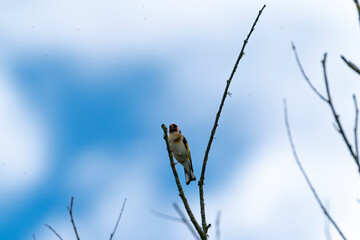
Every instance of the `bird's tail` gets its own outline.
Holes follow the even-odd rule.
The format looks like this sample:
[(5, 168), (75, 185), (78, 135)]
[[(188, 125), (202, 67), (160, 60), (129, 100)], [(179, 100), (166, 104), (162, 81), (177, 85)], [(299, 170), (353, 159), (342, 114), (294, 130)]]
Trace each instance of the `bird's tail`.
[(186, 185), (189, 185), (191, 181), (195, 181), (196, 179), (195, 175), (194, 174), (193, 168), (191, 162), (190, 162), (189, 166), (190, 165), (188, 169), (185, 167), (184, 166), (185, 173)]

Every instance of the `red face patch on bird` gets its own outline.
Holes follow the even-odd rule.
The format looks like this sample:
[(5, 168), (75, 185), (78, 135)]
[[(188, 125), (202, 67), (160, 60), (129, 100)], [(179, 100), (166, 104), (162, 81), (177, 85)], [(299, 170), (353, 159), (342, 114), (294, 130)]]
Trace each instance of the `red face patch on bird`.
[(178, 130), (178, 126), (175, 124), (171, 124), (169, 127), (169, 133), (177, 132)]

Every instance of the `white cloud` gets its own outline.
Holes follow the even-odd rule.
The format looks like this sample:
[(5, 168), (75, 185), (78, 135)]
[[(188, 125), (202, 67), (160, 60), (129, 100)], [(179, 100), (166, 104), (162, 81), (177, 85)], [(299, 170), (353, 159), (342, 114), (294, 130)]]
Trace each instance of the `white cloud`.
[[(20, 40), (25, 34), (28, 38), (28, 42), (51, 43), (55, 45), (74, 44), (78, 47), (95, 50), (94, 46), (99, 47), (104, 50), (111, 45), (112, 49), (117, 46), (121, 49), (125, 49), (135, 44), (149, 46), (154, 44), (159, 46), (170, 39), (175, 39), (183, 35), (193, 33), (195, 29), (202, 31), (211, 27), (221, 28), (223, 23), (232, 18), (223, 12), (234, 9), (234, 1), (229, 1), (220, 3), (215, 1), (182, 1), (154, 1), (150, 2), (136, 1), (99, 1), (93, 0), (91, 1), (39, 1), (21, 5), (12, 3), (3, 6), (2, 16), (8, 21), (2, 21), (1, 29), (7, 32), (8, 36)], [(243, 4), (237, 3), (239, 7)], [(213, 17), (217, 15), (222, 17)]]
[(47, 161), (50, 151), (49, 146), (48, 130), (40, 116), (36, 114), (36, 111), (30, 103), (24, 99), (16, 88), (12, 83), (10, 77), (2, 71), (0, 73), (0, 112), (1, 117), (0, 126), (0, 194), (8, 197), (2, 198), (1, 202), (6, 201), (8, 205), (16, 197), (22, 196), (35, 186), (45, 175), (45, 170), (49, 164)]
[[(290, 47), (290, 40), (295, 41), (308, 74), (319, 88), (323, 89), (321, 66), (319, 62), (324, 51), (329, 51), (329, 76), (338, 107), (350, 135), (353, 122), (353, 108), (350, 95), (358, 82), (342, 81), (353, 77), (351, 71), (343, 67), (337, 55), (342, 52), (351, 59), (357, 59), (358, 42), (348, 40), (358, 37), (357, 16), (351, 1), (337, 5), (336, 1), (298, 2), (272, 1), (266, 8), (250, 42), (247, 53), (231, 88), (234, 97), (228, 99), (223, 118), (234, 120), (240, 126), (245, 123), (253, 122), (251, 129), (259, 128), (256, 137), (259, 141), (251, 158), (237, 172), (238, 176), (230, 177), (226, 190), (209, 189), (209, 216), (214, 216), (217, 209), (222, 210), (222, 231), (224, 239), (235, 239), (240, 235), (260, 239), (315, 239), (322, 239), (323, 216), (295, 165), (286, 138), (279, 138), (280, 133), (285, 134), (282, 118), (282, 96), (288, 96), (289, 111), (294, 127), (293, 131), (299, 154), (322, 199), (330, 201), (331, 212), (351, 238), (360, 236), (355, 225), (358, 206), (354, 200), (358, 195), (354, 167), (339, 137), (332, 129), (329, 109), (308, 89), (297, 68)], [(3, 9), (0, 27), (13, 46), (26, 46), (19, 49), (38, 47), (65, 49), (73, 49), (77, 53), (93, 55), (96, 62), (103, 55), (119, 55), (125, 59), (132, 53), (143, 54), (166, 54), (166, 58), (174, 67), (169, 85), (170, 93), (180, 91), (189, 97), (165, 101), (171, 106), (178, 106), (175, 119), (191, 115), (189, 121), (197, 125), (204, 124), (205, 120), (212, 122), (226, 81), (241, 44), (261, 4), (256, 1), (251, 1), (251, 8), (238, 1), (194, 1), (177, 2), (155, 1), (151, 3), (122, 1), (77, 1), (47, 2), (39, 1), (35, 3)], [(133, 240), (134, 236), (146, 239), (158, 232), (157, 239), (167, 239), (168, 231), (175, 235), (179, 231), (188, 231), (182, 226), (167, 224), (148, 213), (158, 200), (149, 187), (157, 184), (144, 166), (136, 162), (140, 156), (114, 164), (114, 157), (102, 152), (90, 151), (81, 154), (77, 160), (69, 184), (90, 198), (87, 211), (80, 212), (77, 219), (83, 235), (89, 238), (107, 236), (111, 231), (124, 197), (128, 197), (128, 204), (119, 228), (119, 235)], [(43, 159), (35, 138), (39, 136), (34, 120), (27, 120), (18, 125), (22, 128), (14, 128), (16, 121), (26, 119), (21, 115), (13, 122), (11, 118), (6, 129), (14, 132), (13, 138), (27, 146), (26, 151), (9, 152), (10, 146), (3, 152), (17, 159), (23, 159), (21, 153), (31, 153), (27, 159)], [(51, 213), (45, 222), (51, 224), (67, 237), (73, 235), (66, 213), (59, 220), (57, 215)], [(248, 111), (248, 122), (239, 110), (239, 101)], [(18, 161), (23, 166), (32, 167), (42, 165), (25, 162)], [(135, 230), (140, 225), (146, 229), (140, 232)], [(6, 137), (3, 146), (12, 142)], [(5, 90), (3, 96), (7, 96), (11, 91)]]
[[(7, 38), (3, 42), (21, 49), (39, 47), (47, 49), (55, 47), (56, 48), (94, 56), (111, 55), (116, 56), (120, 53), (128, 57), (135, 53), (143, 55), (147, 53), (174, 53), (178, 56), (182, 54), (185, 45), (200, 49), (205, 46), (217, 44), (222, 50), (232, 45), (228, 43), (243, 42), (238, 37), (246, 34), (263, 2), (257, 1), (240, 2), (231, 0), (223, 1), (164, 1), (160, 0), (148, 2), (144, 1), (116, 1), (112, 0), (100, 1), (96, 0), (88, 1), (42, 1), (38, 0), (27, 4), (9, 3), (3, 5), (0, 11), (3, 19), (0, 24), (0, 29)], [(271, 38), (270, 31), (275, 32), (274, 36), (280, 37), (291, 34), (292, 25), (297, 23), (304, 24), (304, 18), (303, 11), (312, 13), (308, 22), (310, 31), (324, 23), (323, 18), (336, 14), (338, 20), (348, 20), (357, 15), (350, 3), (336, 5), (336, 1), (303, 1), (299, 4), (293, 2), (277, 1), (272, 1), (268, 5), (261, 20), (263, 26), (268, 26), (262, 30)], [(324, 12), (314, 11), (318, 8), (324, 9), (324, 5), (328, 8)], [(286, 30), (282, 32), (276, 32), (281, 26)], [(329, 24), (329, 28), (334, 28), (333, 24)], [(26, 36), (27, 42), (22, 41)], [(329, 30), (324, 28), (323, 32)], [(320, 27), (325, 28), (326, 24)]]

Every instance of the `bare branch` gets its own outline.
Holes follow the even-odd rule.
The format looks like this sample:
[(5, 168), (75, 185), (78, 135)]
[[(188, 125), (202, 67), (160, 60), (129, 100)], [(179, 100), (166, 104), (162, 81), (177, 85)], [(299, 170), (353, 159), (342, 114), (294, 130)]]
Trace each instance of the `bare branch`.
[(127, 199), (125, 198), (123, 202), (122, 208), (121, 210), (118, 218), (114, 229), (110, 236), (110, 240), (112, 240), (113, 237), (116, 231), (120, 220), (124, 210)]
[(302, 165), (297, 155), (294, 143), (292, 138), (288, 117), (286, 101), (284, 98), (284, 118), (287, 131), (288, 138), (292, 149), (293, 155), (300, 170), (308, 185), (324, 214), (336, 229), (341, 237), (342, 237), (342, 239), (346, 240), (345, 236), (344, 235), (338, 226), (332, 218), (322, 203), (315, 190), (311, 182), (302, 166)]
[(76, 236), (77, 240), (80, 240), (77, 230), (74, 220), (73, 215), (73, 205), (74, 197), (72, 197), (71, 200), (70, 207), (67, 207), (70, 215), (72, 225)]
[(192, 212), (187, 199), (184, 192), (178, 176), (173, 158), (172, 153), (171, 155), (170, 147), (168, 141), (167, 129), (164, 123), (161, 126), (163, 130), (164, 134), (164, 138), (167, 148), (168, 154), (170, 161), (170, 165), (172, 169), (176, 184), (178, 188), (180, 198), (182, 199), (183, 203), (188, 215), (196, 230), (201, 238), (202, 239), (206, 239), (207, 237), (205, 233), (202, 230), (200, 226), (196, 220)]
[(333, 121), (333, 126), (336, 131), (340, 133), (340, 131), (336, 123), (334, 122)]
[[(331, 235), (329, 227), (329, 222), (326, 216), (324, 214), (324, 231), (326, 240), (331, 240)], [(327, 205), (327, 209), (331, 209), (329, 207), (329, 204), (325, 204)]]
[(36, 240), (35, 234), (33, 234), (33, 240)]
[(205, 212), (204, 191), (204, 187), (203, 189), (204, 184), (206, 167), (210, 150), (214, 137), (222, 109), (226, 98), (229, 94), (229, 87), (237, 68), (240, 61), (244, 54), (244, 51), (250, 37), (255, 28), (260, 16), (266, 5), (264, 5), (259, 12), (255, 20), (247, 37), (244, 41), (239, 55), (237, 59), (229, 79), (228, 79), (222, 98), (215, 120), (211, 133), (205, 153), (202, 168), (200, 179), (198, 183), (199, 187), (200, 203), (201, 214), (202, 224), (202, 228), (206, 236), (208, 229), (211, 225), (207, 225), (206, 220)]
[(60, 240), (63, 240), (61, 236), (50, 226), (48, 224), (44, 224), (44, 226), (48, 227)]
[(176, 217), (153, 210), (152, 211), (153, 214), (161, 218), (172, 221), (176, 222), (180, 222), (185, 224), (189, 229), (191, 233), (192, 233), (195, 238), (195, 239), (199, 239), (199, 238), (196, 232), (190, 224), (189, 221), (187, 221), (185, 216), (183, 212), (181, 210), (176, 203), (173, 203), (173, 206), (180, 216), (181, 218)]
[(325, 222), (325, 226), (324, 228), (325, 236), (326, 240), (331, 240), (331, 235), (328, 222), (326, 218)]
[(356, 158), (356, 159), (359, 164), (359, 159), (358, 142), (358, 137), (357, 130), (358, 122), (358, 118), (359, 112), (357, 103), (356, 96), (357, 95), (353, 94), (354, 105), (355, 109), (355, 117), (354, 134), (354, 140), (355, 144)]
[(183, 222), (183, 220), (182, 219), (177, 217), (171, 216), (167, 214), (162, 213), (155, 210), (152, 210), (152, 213), (156, 216), (160, 218), (161, 218), (172, 221), (177, 222)]
[(321, 95), (311, 83), (309, 79), (306, 75), (303, 69), (300, 61), (297, 54), (296, 49), (294, 44), (292, 42), (293, 52), (294, 50), (296, 60), (301, 71), (303, 76), (308, 83), (312, 90), (324, 101), (328, 104), (331, 110), (336, 123), (335, 128), (339, 133), (342, 137), (351, 155), (354, 159), (359, 171), (360, 173), (360, 166), (358, 158), (356, 153), (353, 151), (352, 146), (346, 135), (340, 120), (340, 115), (336, 112), (332, 99), (327, 75), (326, 66), (327, 53), (324, 53), (324, 56), (322, 62), (323, 71), (325, 86), (326, 88), (327, 98)]
[(307, 76), (303, 68), (298, 56), (295, 45), (292, 41), (292, 49), (293, 49), (296, 60), (296, 61), (301, 72), (304, 78), (309, 85), (310, 87), (323, 101), (328, 102), (328, 100), (321, 94), (320, 93), (314, 86), (311, 82), (309, 78)]
[(195, 239), (199, 239), (195, 231), (186, 218), (184, 214), (176, 203), (173, 203), (173, 206), (181, 218), (181, 220), (188, 228), (193, 235)]
[(344, 131), (340, 120), (339, 115), (336, 111), (334, 106), (330, 92), (330, 90), (327, 76), (326, 65), (327, 53), (324, 53), (324, 56), (322, 62), (324, 78), (326, 89), (328, 100), (327, 102), (330, 107), (334, 118), (337, 124), (338, 130), (338, 131), (343, 138), (344, 141), (350, 153), (354, 159), (359, 171), (360, 171), (360, 167), (358, 159), (352, 148), (352, 147)]
[(353, 63), (349, 61), (343, 56), (341, 55), (342, 60), (349, 66), (347, 67), (349, 67), (357, 73), (360, 74), (360, 69)]
[(222, 212), (218, 211), (216, 217), (215, 225), (216, 227), (215, 226), (216, 230), (216, 240), (220, 240), (220, 221), (221, 213)]
[(354, 2), (356, 6), (358, 12), (359, 20), (359, 24), (360, 22), (360, 6), (358, 0), (354, 0)]

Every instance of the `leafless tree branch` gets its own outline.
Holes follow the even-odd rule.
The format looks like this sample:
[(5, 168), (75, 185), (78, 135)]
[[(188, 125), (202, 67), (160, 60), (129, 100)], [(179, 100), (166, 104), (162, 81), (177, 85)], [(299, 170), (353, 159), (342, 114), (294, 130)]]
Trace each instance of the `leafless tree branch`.
[(161, 218), (172, 221), (177, 222), (182, 222), (184, 221), (180, 218), (176, 217), (166, 214), (159, 212), (155, 210), (152, 210), (152, 213), (156, 216), (160, 218)]
[(74, 197), (72, 197), (71, 200), (70, 207), (67, 207), (70, 215), (72, 225), (76, 236), (77, 240), (80, 240), (77, 230), (74, 220), (73, 215), (73, 205)]
[(63, 240), (61, 236), (50, 226), (48, 224), (44, 224), (44, 226), (48, 227), (60, 240)]
[(218, 211), (216, 217), (215, 224), (216, 228), (215, 226), (216, 230), (216, 240), (220, 240), (220, 223), (221, 213), (222, 212)]
[(200, 179), (198, 183), (199, 188), (200, 206), (202, 225), (202, 229), (196, 220), (191, 210), (178, 177), (173, 158), (168, 141), (167, 128), (163, 123), (162, 127), (164, 134), (164, 139), (166, 143), (169, 157), (171, 164), (170, 164), (173, 172), (180, 196), (183, 202), (185, 208), (190, 219), (199, 235), (202, 240), (206, 240), (208, 238), (207, 233), (211, 225), (206, 223), (205, 205), (204, 196), (204, 188), (205, 174), (208, 158), (208, 157), (215, 134), (218, 123), (226, 97), (231, 95), (229, 91), (229, 87), (241, 59), (245, 53), (245, 48), (251, 35), (254, 30), (257, 23), (266, 5), (264, 5), (260, 10), (252, 26), (250, 31), (245, 39), (239, 55), (232, 71), (230, 77), (227, 82), (217, 114), (215, 120), (210, 136), (205, 153), (202, 168)]
[(110, 240), (112, 240), (113, 236), (114, 236), (117, 229), (118, 225), (123, 213), (127, 199), (125, 198), (123, 202), (123, 204), (119, 215), (115, 226), (113, 231), (110, 236)]
[(358, 157), (359, 159), (358, 142), (358, 135), (357, 131), (358, 125), (358, 118), (359, 112), (357, 103), (356, 96), (357, 95), (353, 94), (354, 105), (355, 109), (355, 118), (354, 133), (354, 137), (355, 147), (357, 162), (359, 162), (359, 161)]
[(181, 218), (181, 220), (188, 228), (193, 235), (195, 239), (199, 239), (199, 238), (196, 233), (192, 226), (191, 226), (189, 222), (186, 218), (184, 214), (176, 203), (173, 203), (173, 206)]
[(358, 0), (354, 0), (354, 2), (356, 6), (358, 12), (359, 20), (359, 24), (360, 22), (360, 6)]
[[(331, 240), (331, 235), (329, 227), (329, 222), (326, 216), (324, 214), (324, 231), (326, 240)], [(327, 204), (327, 209), (329, 209), (329, 205), (327, 203), (326, 206)]]
[(295, 58), (299, 68), (304, 78), (310, 87), (323, 101), (328, 102), (328, 101), (314, 86), (310, 80), (307, 76), (303, 68), (298, 56), (296, 48), (294, 43), (292, 41), (292, 48), (294, 52)]
[(301, 63), (298, 57), (295, 46), (296, 45), (292, 44), (294, 53), (299, 67), (305, 79), (308, 83), (313, 91), (324, 101), (328, 104), (331, 110), (331, 111), (336, 123), (335, 127), (342, 137), (347, 147), (357, 166), (359, 173), (360, 171), (360, 166), (359, 161), (357, 155), (353, 150), (352, 146), (346, 135), (341, 122), (339, 114), (336, 112), (332, 99), (327, 75), (326, 66), (327, 53), (325, 53), (322, 61), (321, 61), (323, 69), (324, 80), (326, 89), (327, 96), (326, 98), (323, 96), (314, 88), (309, 79), (306, 75), (301, 65)]
[(326, 65), (326, 61), (327, 55), (325, 52), (322, 62), (324, 77), (325, 84), (328, 98), (328, 104), (330, 107), (332, 111), (335, 121), (336, 121), (339, 132), (343, 138), (344, 141), (350, 153), (354, 159), (360, 173), (360, 166), (358, 158), (354, 152), (350, 143), (344, 131), (340, 120), (339, 115), (336, 111), (331, 97), (328, 80), (327, 76)]
[(201, 238), (202, 239), (206, 239), (207, 237), (202, 230), (200, 226), (196, 220), (192, 212), (188, 202), (179, 179), (178, 173), (177, 173), (173, 157), (171, 153), (170, 148), (168, 141), (167, 129), (164, 123), (161, 126), (163, 130), (164, 134), (164, 138), (167, 148), (168, 154), (170, 161), (170, 165), (172, 169), (176, 184), (178, 188), (180, 198), (181, 198), (187, 213), (196, 230)]
[(356, 73), (360, 74), (360, 69), (353, 63), (349, 61), (343, 56), (341, 55), (342, 60), (348, 65), (348, 67), (355, 71)]
[(161, 218), (172, 221), (176, 222), (180, 222), (185, 224), (188, 228), (195, 238), (195, 239), (199, 239), (199, 238), (196, 232), (189, 222), (186, 218), (184, 214), (176, 203), (173, 203), (173, 206), (180, 216), (180, 218), (172, 216), (153, 210), (152, 211), (153, 214)]
[(332, 224), (338, 232), (342, 239), (346, 240), (345, 236), (344, 235), (338, 226), (332, 218), (322, 203), (318, 195), (311, 182), (302, 166), (302, 165), (298, 157), (292, 137), (289, 123), (287, 109), (286, 101), (284, 98), (284, 118), (287, 131), (288, 138), (292, 149), (293, 155), (300, 170), (308, 185), (324, 214)]
[(33, 240), (36, 240), (35, 234), (33, 234)]
[(264, 5), (259, 12), (255, 20), (247, 37), (244, 41), (239, 55), (237, 59), (229, 79), (228, 79), (222, 98), (215, 120), (211, 133), (205, 153), (202, 168), (200, 179), (198, 183), (199, 188), (200, 202), (201, 215), (202, 223), (202, 229), (206, 236), (208, 229), (211, 225), (206, 223), (204, 195), (204, 187), (205, 173), (209, 154), (216, 130), (222, 109), (226, 98), (229, 94), (229, 87), (237, 68), (240, 61), (244, 54), (244, 51), (250, 37), (255, 28), (260, 16), (266, 5)]

